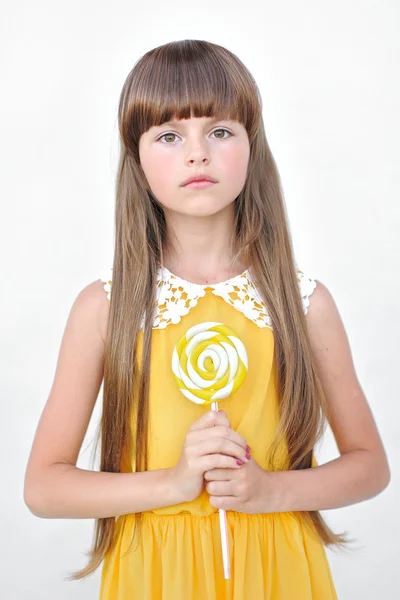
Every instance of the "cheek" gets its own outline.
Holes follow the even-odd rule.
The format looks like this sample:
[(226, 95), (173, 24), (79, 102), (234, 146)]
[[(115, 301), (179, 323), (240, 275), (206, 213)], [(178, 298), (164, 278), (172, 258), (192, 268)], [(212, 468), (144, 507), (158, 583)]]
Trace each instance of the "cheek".
[(158, 152), (160, 153), (154, 153), (150, 156), (149, 154), (144, 154), (141, 159), (142, 167), (150, 187), (156, 197), (166, 191), (169, 185), (180, 185), (174, 179), (174, 173), (173, 162), (170, 155), (169, 157), (166, 153)]
[(221, 164), (221, 168), (226, 175), (225, 181), (230, 188), (236, 192), (239, 193), (243, 187), (246, 179), (249, 156), (249, 147), (244, 145), (239, 147), (229, 148), (223, 154), (221, 157), (223, 164)]

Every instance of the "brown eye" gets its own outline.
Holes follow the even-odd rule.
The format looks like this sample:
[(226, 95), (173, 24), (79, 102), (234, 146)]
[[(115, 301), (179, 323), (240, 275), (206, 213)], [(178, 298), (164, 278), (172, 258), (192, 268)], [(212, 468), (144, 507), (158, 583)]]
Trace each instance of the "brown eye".
[(157, 139), (160, 140), (165, 137), (168, 136), (175, 136), (176, 138), (176, 134), (172, 133), (166, 133), (164, 134)]
[[(231, 135), (229, 131), (223, 128), (220, 128), (216, 130), (213, 133), (219, 132), (220, 131), (228, 133), (230, 135)], [(226, 139), (223, 137), (218, 137), (218, 139)]]

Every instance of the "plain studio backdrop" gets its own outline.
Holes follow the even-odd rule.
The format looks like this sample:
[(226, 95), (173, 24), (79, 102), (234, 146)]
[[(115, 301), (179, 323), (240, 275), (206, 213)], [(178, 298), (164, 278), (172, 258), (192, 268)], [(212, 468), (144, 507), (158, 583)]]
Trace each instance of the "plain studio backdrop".
[[(66, 573), (84, 566), (92, 539), (94, 520), (42, 519), (33, 516), (23, 502), (24, 473), (35, 430), (52, 384), (62, 335), (70, 308), (79, 291), (112, 265), (115, 175), (118, 156), (117, 105), (124, 80), (138, 58), (153, 47), (178, 39), (204, 39), (228, 47), (243, 61), (255, 77), (261, 91), (266, 134), (281, 175), (297, 262), (305, 272), (324, 282), (334, 296), (348, 334), (358, 377), (371, 407), (388, 454), (392, 473), (391, 485), (379, 496), (355, 505), (322, 513), (334, 530), (358, 539), (357, 549), (350, 553), (326, 550), (340, 600), (398, 599), (398, 545), (400, 526), (395, 498), (398, 489), (399, 429), (398, 357), (400, 297), (399, 110), (400, 9), (397, 0), (245, 2), (207, 1), (200, 4), (120, 1), (16, 2), (1, 5), (1, 249), (3, 276), (1, 344), (1, 432), (2, 480), (0, 501), (1, 519), (1, 597), (10, 600), (77, 600), (98, 598), (101, 567), (85, 581), (65, 582)], [(101, 414), (101, 389), (77, 466), (90, 469), (93, 437)], [(329, 427), (316, 455), (320, 464), (340, 456)]]

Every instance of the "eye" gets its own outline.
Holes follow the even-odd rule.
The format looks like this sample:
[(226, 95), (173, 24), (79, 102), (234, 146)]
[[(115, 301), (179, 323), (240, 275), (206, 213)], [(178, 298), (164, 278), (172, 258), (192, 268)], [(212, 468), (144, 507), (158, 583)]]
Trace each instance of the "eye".
[[(225, 132), (229, 134), (230, 136), (231, 134), (227, 129), (223, 128), (218, 128), (220, 129), (216, 129), (213, 133), (215, 133), (219, 131)], [(216, 138), (219, 139), (226, 139), (224, 138)]]
[(175, 136), (176, 138), (176, 134), (175, 134), (171, 132), (168, 132), (164, 134), (158, 138), (157, 137), (157, 141), (159, 141), (163, 138), (167, 136)]
[[(159, 141), (166, 137), (167, 136), (173, 136), (177, 137), (177, 134), (171, 132), (167, 132), (156, 139)], [(213, 134), (214, 133), (221, 131), (230, 135), (232, 135), (231, 132), (224, 128), (219, 128), (215, 130), (214, 130)], [(226, 137), (217, 137), (217, 139), (226, 139)], [(170, 142), (166, 142), (164, 143), (168, 143)]]

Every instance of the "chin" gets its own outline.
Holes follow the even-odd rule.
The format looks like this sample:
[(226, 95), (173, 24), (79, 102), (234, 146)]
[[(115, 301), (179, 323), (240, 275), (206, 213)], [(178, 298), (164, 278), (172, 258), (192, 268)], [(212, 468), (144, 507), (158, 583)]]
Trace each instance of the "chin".
[(215, 198), (202, 196), (196, 199), (186, 200), (174, 208), (175, 211), (184, 214), (192, 216), (201, 216), (205, 217), (220, 213), (222, 211), (233, 209), (233, 204), (235, 199), (229, 202), (218, 202)]
[(176, 211), (182, 214), (189, 216), (198, 217), (210, 217), (219, 213), (227, 207), (224, 206), (219, 208), (215, 206), (211, 207), (205, 203), (203, 206), (199, 206), (187, 208)]

